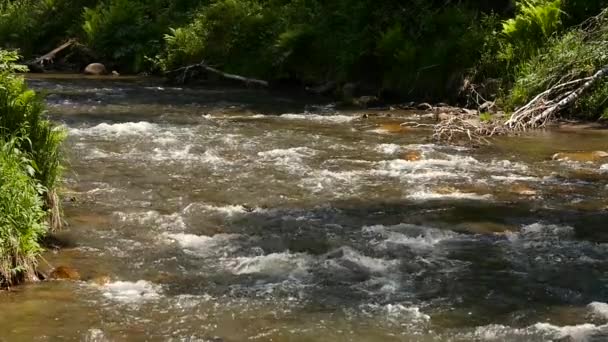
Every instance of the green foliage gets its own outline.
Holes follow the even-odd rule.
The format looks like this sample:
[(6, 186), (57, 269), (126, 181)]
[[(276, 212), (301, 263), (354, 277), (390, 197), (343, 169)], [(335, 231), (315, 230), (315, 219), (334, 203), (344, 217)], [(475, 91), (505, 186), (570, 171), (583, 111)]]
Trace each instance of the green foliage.
[(9, 48), (18, 48), (23, 55), (41, 54), (49, 51), (67, 38), (78, 36), (79, 32), (80, 19), (83, 7), (94, 5), (98, 0), (0, 0), (0, 47)]
[(508, 63), (517, 63), (527, 59), (537, 54), (538, 50), (543, 47), (547, 40), (556, 32), (561, 28), (561, 19), (562, 15), (561, 6), (561, 0), (526, 0), (518, 2), (518, 12), (515, 18), (509, 19), (503, 22), (502, 34), (504, 38), (504, 42), (500, 57)]
[(143, 69), (146, 54), (154, 50), (158, 43), (157, 38), (161, 33), (151, 17), (147, 15), (148, 9), (143, 1), (121, 0), (110, 0), (99, 3), (95, 8), (84, 8), (84, 22), (82, 26), (85, 36), (85, 42), (104, 60), (111, 61), (131, 71), (137, 72)]
[(10, 285), (22, 279), (33, 276), (37, 256), (42, 252), (37, 240), (48, 231), (47, 220), (49, 216), (43, 199), (54, 190), (60, 175), (60, 145), (65, 137), (65, 133), (57, 129), (47, 120), (43, 118), (43, 105), (39, 97), (26, 87), (23, 78), (14, 75), (14, 71), (23, 68), (14, 64), (18, 57), (16, 53), (0, 49), (0, 285)]
[(13, 139), (7, 142), (0, 141), (0, 277), (0, 286), (7, 286), (33, 276), (37, 258), (42, 250), (38, 242), (42, 236), (46, 234), (48, 229), (45, 219), (47, 214), (43, 209), (43, 203), (40, 195), (41, 187), (31, 176), (33, 172), (32, 162), (24, 152), (20, 152), (18, 140)]
[[(55, 127), (47, 120), (43, 118), (43, 105), (41, 100), (33, 91), (28, 89), (23, 79), (9, 72), (12, 68), (8, 62), (9, 67), (0, 72), (0, 137), (6, 139), (17, 137), (21, 143), (20, 148), (31, 155), (32, 164), (36, 171), (35, 176), (40, 183), (48, 189), (54, 189), (56, 182), (60, 175), (60, 165), (61, 159), (60, 146), (65, 136), (65, 132)], [(0, 58), (7, 53), (0, 52)]]

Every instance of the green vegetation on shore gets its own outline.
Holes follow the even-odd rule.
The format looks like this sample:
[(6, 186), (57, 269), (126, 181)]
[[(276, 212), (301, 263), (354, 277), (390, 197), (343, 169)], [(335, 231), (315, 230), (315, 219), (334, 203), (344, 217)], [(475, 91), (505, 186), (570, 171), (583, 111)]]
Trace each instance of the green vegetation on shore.
[(60, 223), (58, 203), (55, 192), (61, 169), (60, 145), (65, 136), (63, 131), (55, 127), (47, 120), (43, 118), (43, 105), (41, 100), (33, 91), (28, 89), (22, 77), (16, 76), (13, 72), (22, 69), (14, 64), (18, 58), (17, 53), (0, 50), (0, 286), (8, 286), (26, 280), (35, 278), (35, 269), (38, 257), (42, 249), (39, 243), (40, 239)]
[[(86, 49), (87, 61), (77, 52), (66, 57), (81, 69), (86, 62), (99, 61), (122, 73), (163, 72), (203, 61), (207, 64), (225, 72), (282, 83), (318, 85), (334, 82), (339, 85), (356, 84), (359, 95), (376, 95), (390, 100), (441, 101), (471, 105), (479, 104), (480, 100), (496, 100), (502, 108), (514, 109), (532, 98), (543, 87), (550, 87), (561, 78), (555, 71), (590, 76), (600, 65), (607, 49), (600, 36), (591, 41), (582, 32), (581, 24), (608, 7), (608, 0), (507, 0), (493, 1), (469, 0), (457, 1), (435, 0), (379, 1), (363, 0), (77, 0), (0, 0), (0, 46), (19, 49), (27, 57), (43, 54), (69, 38), (76, 38)], [(606, 84), (599, 81), (588, 95), (582, 98), (572, 112), (593, 120), (604, 115)]]

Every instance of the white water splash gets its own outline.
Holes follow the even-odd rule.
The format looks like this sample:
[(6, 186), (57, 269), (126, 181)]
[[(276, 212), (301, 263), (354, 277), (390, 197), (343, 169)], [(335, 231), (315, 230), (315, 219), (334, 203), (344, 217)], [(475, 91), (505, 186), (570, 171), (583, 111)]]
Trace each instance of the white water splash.
[(281, 114), (280, 118), (291, 120), (314, 121), (324, 123), (347, 123), (358, 119), (358, 116), (342, 115), (329, 115), (307, 114)]
[(142, 280), (136, 282), (122, 281), (112, 282), (100, 287), (103, 292), (104, 297), (117, 301), (127, 303), (135, 303), (149, 300), (158, 299), (160, 296), (161, 287), (150, 282)]
[(142, 121), (140, 122), (131, 122), (111, 124), (106, 123), (102, 123), (92, 127), (86, 128), (74, 128), (70, 129), (70, 134), (78, 136), (81, 135), (106, 136), (122, 136), (145, 135), (150, 135), (159, 131), (159, 125), (148, 122)]

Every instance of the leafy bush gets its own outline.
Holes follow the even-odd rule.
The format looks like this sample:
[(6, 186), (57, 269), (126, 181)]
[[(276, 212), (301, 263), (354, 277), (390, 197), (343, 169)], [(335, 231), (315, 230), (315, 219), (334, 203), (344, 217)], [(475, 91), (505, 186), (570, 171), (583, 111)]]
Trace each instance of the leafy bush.
[(138, 72), (144, 69), (145, 58), (146, 54), (152, 54), (158, 49), (159, 38), (162, 34), (162, 29), (156, 24), (151, 7), (147, 6), (145, 1), (133, 0), (107, 0), (92, 8), (85, 8), (83, 15), (84, 22), (82, 26), (86, 44), (99, 55), (102, 60), (121, 66), (128, 71)]
[(32, 165), (36, 171), (35, 176), (43, 186), (51, 191), (55, 188), (56, 182), (60, 175), (61, 167), (60, 168), (61, 158), (60, 146), (65, 136), (65, 132), (53, 126), (51, 122), (43, 118), (43, 103), (34, 91), (28, 89), (22, 77), (16, 76), (11, 72), (15, 69), (14, 62), (17, 58), (16, 53), (0, 50), (0, 138), (9, 139), (14, 137), (19, 138), (20, 144), (19, 148), (31, 155)]
[[(24, 68), (15, 64), (19, 57), (16, 53), (0, 49), (0, 286), (7, 286), (24, 279), (33, 277), (36, 264), (36, 259), (41, 251), (38, 241), (48, 231), (47, 219), (58, 219), (50, 216), (58, 213), (58, 207), (50, 208), (48, 199), (55, 197), (55, 187), (60, 174), (60, 145), (65, 136), (64, 132), (55, 128), (48, 120), (44, 119), (42, 102), (37, 95), (26, 87), (23, 78), (14, 75), (14, 71), (20, 71)], [(58, 205), (57, 201), (52, 201), (53, 205)]]
[(561, 0), (525, 0), (518, 2), (518, 13), (514, 18), (506, 20), (503, 24), (502, 32), (505, 42), (500, 58), (506, 61), (510, 64), (514, 64), (532, 57), (537, 54), (540, 48), (542, 48), (550, 37), (561, 28), (562, 19)]

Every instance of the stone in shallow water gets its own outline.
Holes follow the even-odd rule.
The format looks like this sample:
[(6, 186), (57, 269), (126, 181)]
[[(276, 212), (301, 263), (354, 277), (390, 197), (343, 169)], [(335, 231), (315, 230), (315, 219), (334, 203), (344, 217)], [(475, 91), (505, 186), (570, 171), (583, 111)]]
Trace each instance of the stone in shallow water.
[(49, 277), (50, 279), (61, 280), (71, 280), (76, 281), (80, 280), (80, 276), (79, 272), (75, 269), (67, 266), (57, 266), (51, 273)]
[(389, 133), (403, 133), (409, 130), (408, 129), (407, 127), (400, 125), (402, 124), (398, 122), (394, 122), (392, 123), (383, 123), (379, 125), (379, 131)]
[(537, 191), (528, 186), (524, 184), (515, 184), (510, 187), (509, 191), (512, 193), (523, 196), (533, 196), (537, 195)]
[(419, 151), (411, 150), (410, 151), (406, 151), (402, 156), (402, 159), (409, 161), (418, 161), (422, 159), (422, 155)]

